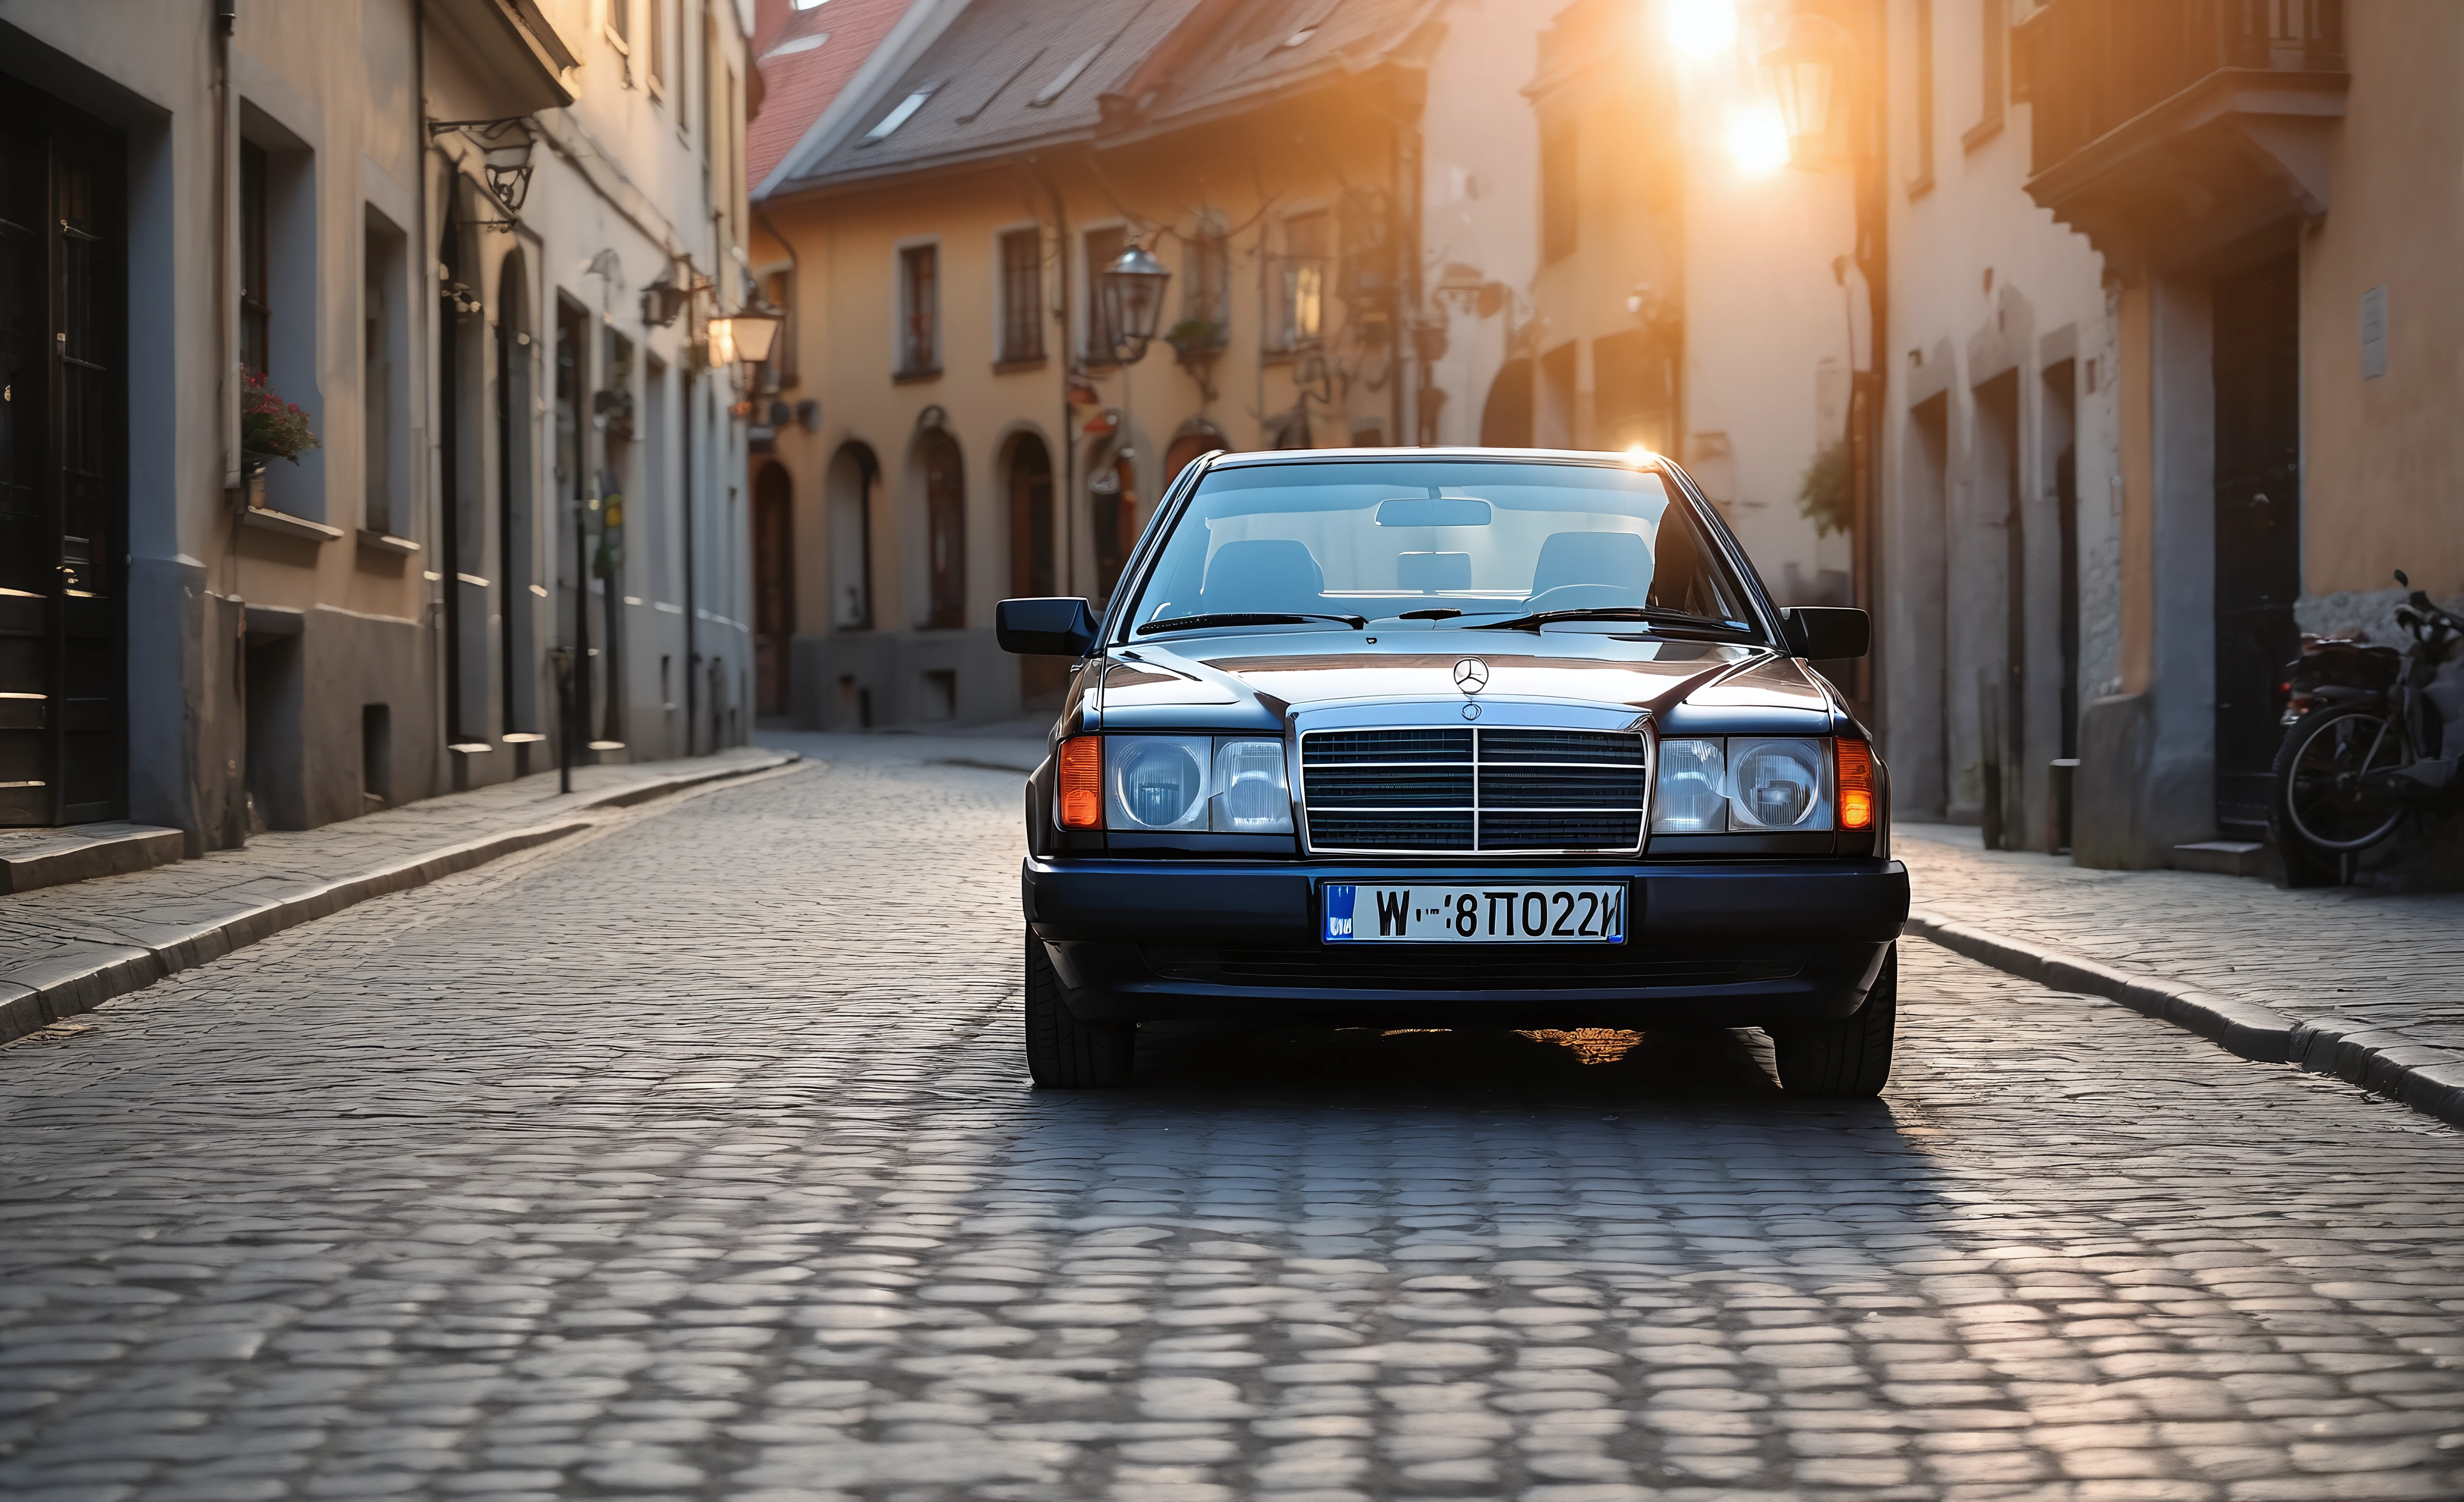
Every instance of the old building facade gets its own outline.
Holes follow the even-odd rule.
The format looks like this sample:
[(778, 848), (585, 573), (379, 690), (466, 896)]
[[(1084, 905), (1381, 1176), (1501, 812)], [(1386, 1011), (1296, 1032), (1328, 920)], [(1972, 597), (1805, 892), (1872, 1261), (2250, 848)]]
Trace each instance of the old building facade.
[[(740, 702), (745, 649), (737, 375), (698, 357), (706, 320), (742, 300), (744, 17), (730, 0), (413, 0), (348, 6), (280, 0), (99, 8), (13, 0), (0, 6), (0, 108), (5, 123), (12, 483), (0, 658), (10, 710), (0, 736), (1, 820), (19, 825), (129, 819), (184, 829), (191, 854), (549, 765), (560, 735), (550, 648), (582, 652), (599, 755), (674, 754), (742, 735), (741, 715), (687, 731), (665, 708), (697, 654), (724, 704)], [(700, 288), (665, 322), (646, 321), (641, 290), (655, 283)], [(630, 492), (631, 516), (610, 527), (610, 497)]]
[[(1736, 159), (1727, 125), (1757, 106), (1757, 51), (1786, 20), (1774, 4), (1681, 57), (1670, 47), (1683, 7), (1496, 0), (1326, 7), (1300, 4), (1046, 7), (1027, 0), (920, 1), (901, 12), (760, 188), (761, 268), (801, 289), (770, 455), (756, 458), (757, 484), (782, 501), (781, 594), (776, 711), (816, 726), (997, 718), (1056, 689), (1049, 668), (997, 656), (988, 631), (992, 603), (1021, 593), (1104, 594), (1171, 475), (1205, 449), (1463, 443), (1669, 450), (1694, 461), (1783, 594), (1803, 601), (1847, 598), (1847, 536), (1825, 536), (1796, 504), (1807, 467), (1843, 431), (1850, 319), (1836, 264), (1850, 249), (1853, 218), (1840, 182)], [(1117, 360), (1100, 324), (1100, 269), (1134, 242), (1173, 272), (1163, 340), (1141, 361)]]

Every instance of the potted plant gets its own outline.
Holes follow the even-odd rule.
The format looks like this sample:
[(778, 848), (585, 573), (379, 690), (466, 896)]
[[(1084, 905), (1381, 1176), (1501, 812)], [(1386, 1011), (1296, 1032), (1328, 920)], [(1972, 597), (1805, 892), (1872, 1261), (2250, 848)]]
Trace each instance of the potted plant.
[(248, 503), (253, 508), (264, 508), (264, 475), (267, 463), (276, 457), (297, 464), (298, 454), (319, 446), (306, 412), (297, 405), (285, 401), (274, 390), (263, 372), (248, 374), (241, 400), (241, 439)]

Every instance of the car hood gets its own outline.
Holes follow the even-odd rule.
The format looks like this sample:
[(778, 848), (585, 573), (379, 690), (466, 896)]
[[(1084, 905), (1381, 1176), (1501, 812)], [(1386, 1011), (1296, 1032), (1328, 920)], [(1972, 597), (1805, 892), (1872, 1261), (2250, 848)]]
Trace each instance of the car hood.
[(1280, 729), (1287, 714), (1333, 704), (1371, 701), (1462, 702), (1467, 696), (1457, 686), (1457, 665), (1476, 659), (1485, 677), (1478, 699), (1556, 702), (1648, 712), (1667, 734), (1832, 734), (1850, 725), (1839, 700), (1809, 665), (1761, 646), (1575, 630), (1407, 630), (1371, 633), (1339, 630), (1218, 633), (1113, 648), (1080, 671), (1062, 729), (1229, 731)]

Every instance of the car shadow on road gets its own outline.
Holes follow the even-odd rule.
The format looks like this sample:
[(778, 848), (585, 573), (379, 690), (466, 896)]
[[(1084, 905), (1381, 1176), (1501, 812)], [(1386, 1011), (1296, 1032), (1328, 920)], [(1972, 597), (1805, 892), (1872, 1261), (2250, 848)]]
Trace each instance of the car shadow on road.
[(1498, 1106), (1697, 1110), (1708, 1106), (1753, 1111), (1849, 1113), (1884, 1126), (1892, 1117), (1880, 1102), (1807, 1099), (1783, 1093), (1772, 1071), (1771, 1041), (1758, 1029), (1630, 1031), (1606, 1028), (1512, 1030), (1501, 1028), (1411, 1029), (1346, 1028), (1237, 1029), (1149, 1025), (1140, 1029), (1135, 1095), (1156, 1103), (1249, 1100), (1281, 1105)]

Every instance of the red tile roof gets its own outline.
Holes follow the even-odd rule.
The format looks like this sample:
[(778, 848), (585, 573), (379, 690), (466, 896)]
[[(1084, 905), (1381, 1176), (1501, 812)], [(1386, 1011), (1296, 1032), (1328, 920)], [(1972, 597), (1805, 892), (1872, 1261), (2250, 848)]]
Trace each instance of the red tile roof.
[(910, 6), (912, 0), (825, 0), (799, 11), (792, 0), (758, 0), (753, 53), (765, 86), (762, 103), (746, 129), (747, 182), (759, 186), (839, 93)]

